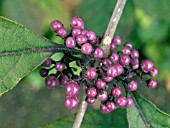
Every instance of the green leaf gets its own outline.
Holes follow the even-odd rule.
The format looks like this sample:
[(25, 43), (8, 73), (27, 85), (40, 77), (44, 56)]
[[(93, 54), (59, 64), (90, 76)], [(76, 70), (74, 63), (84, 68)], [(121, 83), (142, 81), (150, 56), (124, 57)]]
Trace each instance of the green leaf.
[[(167, 114), (158, 109), (156, 106), (147, 100), (143, 98), (136, 93), (133, 93), (135, 98), (139, 105), (145, 117), (151, 128), (169, 128), (170, 126), (170, 115)], [(146, 128), (146, 127), (143, 120), (142, 119), (141, 115), (139, 115), (139, 112), (137, 108), (134, 103), (134, 105), (133, 106), (127, 109), (127, 118), (129, 123), (129, 127), (132, 128)]]
[[(86, 112), (85, 117), (84, 115), (83, 121), (81, 125), (81, 128), (128, 128), (128, 125), (126, 117), (126, 110), (124, 109), (118, 109), (108, 114), (102, 114), (99, 110), (91, 111)], [(61, 118), (54, 122), (48, 124), (40, 128), (71, 128), (74, 122), (75, 116), (75, 114), (70, 116), (62, 118)]]
[(22, 26), (14, 22), (2, 17), (0, 17), (0, 66), (1, 64), (0, 73), (0, 95), (1, 95), (14, 87), (19, 81), (22, 78), (31, 71), (35, 69), (43, 60), (49, 56), (49, 52), (46, 51), (54, 45), (51, 43), (49, 43), (50, 41), (44, 38), (41, 38), (37, 36)]
[(2, 10), (2, 14), (3, 16), (16, 21), (22, 24), (27, 28), (38, 34), (42, 35), (50, 32), (49, 27), (50, 22), (53, 20), (57, 19), (62, 21), (66, 27), (69, 26), (69, 12), (63, 2), (64, 1), (58, 0), (4, 0), (2, 3), (2, 7), (0, 7)]

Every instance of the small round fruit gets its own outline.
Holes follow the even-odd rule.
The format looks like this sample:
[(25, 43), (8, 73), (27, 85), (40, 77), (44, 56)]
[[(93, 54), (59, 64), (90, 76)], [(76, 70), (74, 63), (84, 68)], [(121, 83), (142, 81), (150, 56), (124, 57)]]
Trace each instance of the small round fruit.
[(99, 93), (98, 98), (100, 101), (106, 101), (108, 97), (108, 93), (105, 91), (103, 91)]
[(82, 19), (77, 17), (76, 17), (72, 18), (72, 19), (70, 23), (71, 27), (74, 28), (80, 29), (84, 29), (84, 23)]
[(68, 37), (65, 42), (66, 43), (66, 47), (70, 48), (74, 48), (76, 46), (76, 42), (74, 38), (72, 37)]
[(112, 52), (116, 49), (116, 45), (113, 41), (110, 45), (110, 51)]
[(129, 97), (127, 97), (126, 100), (126, 107), (128, 108), (132, 106), (133, 104), (133, 99)]
[(81, 34), (81, 29), (73, 28), (72, 31), (72, 36), (75, 37), (76, 37)]
[(69, 78), (65, 75), (61, 75), (59, 78), (59, 84), (63, 86), (66, 86), (69, 81)]
[(52, 65), (52, 61), (51, 58), (49, 58), (45, 60), (42, 64), (42, 66), (49, 67)]
[(117, 87), (114, 87), (111, 92), (114, 97), (118, 97), (121, 96), (122, 92), (121, 88)]
[(154, 77), (158, 75), (158, 69), (156, 67), (152, 67), (154, 68), (150, 71), (151, 76), (152, 76)]
[(113, 41), (116, 45), (120, 45), (122, 43), (122, 39), (118, 36), (114, 36), (112, 40), (112, 43)]
[(130, 61), (130, 57), (127, 55), (124, 54), (120, 56), (120, 63), (122, 66), (126, 66), (129, 65)]
[(134, 80), (132, 81), (129, 83), (128, 82), (128, 87), (130, 90), (131, 91), (136, 91), (138, 87), (138, 83)]
[(73, 97), (67, 96), (64, 101), (64, 103), (65, 107), (71, 110), (73, 110), (77, 108), (79, 104), (79, 99), (77, 97)]
[(123, 45), (130, 48), (131, 50), (133, 46), (131, 42), (127, 42)]
[(94, 57), (97, 58), (103, 58), (104, 54), (104, 50), (101, 48), (96, 48), (94, 51)]
[(93, 50), (92, 45), (88, 43), (84, 43), (81, 47), (81, 52), (88, 55), (89, 54), (91, 54), (92, 50)]
[(86, 33), (86, 38), (87, 36), (88, 40), (92, 40), (91, 41), (96, 39), (96, 35), (93, 31), (89, 31)]
[(148, 82), (148, 87), (152, 89), (156, 88), (157, 84), (157, 81), (155, 79), (151, 79), (149, 83)]
[(62, 72), (64, 70), (65, 66), (65, 64), (61, 62), (56, 62), (55, 67), (57, 71)]
[(123, 73), (123, 69), (122, 65), (121, 65), (118, 63), (114, 65), (117, 69), (117, 76), (119, 76)]
[(113, 102), (107, 102), (106, 107), (111, 111), (115, 110), (117, 108), (115, 103)]
[(97, 90), (96, 89), (92, 87), (93, 88), (88, 89), (86, 92), (87, 96), (90, 98), (94, 98), (97, 94)]
[(39, 72), (42, 77), (46, 77), (47, 76), (49, 71), (48, 70), (43, 68), (43, 70), (42, 68)]
[(105, 82), (111, 82), (113, 79), (113, 77), (106, 76), (104, 79)]
[(141, 63), (141, 67), (143, 71), (143, 72), (147, 73), (151, 71), (153, 68), (153, 62), (151, 60), (145, 59), (147, 60), (143, 60)]
[(65, 91), (68, 96), (72, 96), (73, 97), (78, 95), (80, 91), (80, 87), (77, 82), (70, 82), (68, 83), (67, 84), (65, 90)]
[(45, 82), (46, 86), (51, 89), (55, 88), (58, 84), (58, 81), (56, 77), (54, 76), (48, 76), (47, 78), (46, 76)]
[(67, 36), (67, 30), (66, 29), (62, 27), (63, 28), (59, 28), (57, 31), (58, 36), (62, 37), (63, 38)]
[(111, 57), (110, 55), (110, 59), (111, 59), (113, 63), (117, 63), (119, 60), (119, 55), (116, 53), (112, 53)]
[(127, 106), (126, 105), (127, 102), (126, 97), (122, 96), (121, 96), (116, 99), (116, 104), (121, 107)]
[(136, 49), (132, 49), (134, 50), (131, 50), (131, 58), (134, 59), (138, 59), (139, 57), (139, 53)]
[(87, 103), (90, 104), (94, 104), (96, 100), (97, 99), (88, 97), (86, 100)]
[(102, 64), (107, 67), (109, 67), (113, 64), (111, 60), (106, 58), (102, 60)]
[(82, 44), (87, 42), (87, 37), (83, 35), (79, 34), (81, 35), (79, 35), (76, 37), (76, 41), (78, 44)]
[(98, 89), (104, 89), (106, 86), (106, 82), (100, 79), (96, 81), (96, 84), (95, 84)]
[(130, 48), (128, 47), (123, 47), (121, 50), (122, 53), (125, 54), (129, 55), (131, 52)]
[(57, 32), (58, 29), (63, 27), (63, 25), (59, 20), (55, 20), (51, 22), (50, 27), (53, 32)]
[(101, 104), (100, 105), (100, 111), (104, 114), (108, 114), (112, 111), (110, 110), (105, 106), (107, 105)]
[(108, 76), (113, 78), (117, 76), (117, 70), (116, 66), (112, 66), (108, 68), (107, 74)]
[(86, 75), (88, 79), (92, 79), (96, 78), (96, 70), (94, 68), (90, 68), (86, 70)]

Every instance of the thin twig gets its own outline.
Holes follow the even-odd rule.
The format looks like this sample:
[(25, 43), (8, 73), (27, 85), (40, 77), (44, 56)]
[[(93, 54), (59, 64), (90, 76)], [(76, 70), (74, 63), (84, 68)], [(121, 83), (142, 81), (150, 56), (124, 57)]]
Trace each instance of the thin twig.
[[(101, 46), (105, 52), (105, 56), (108, 56), (108, 51), (109, 51), (108, 49), (112, 39), (114, 35), (115, 31), (117, 27), (117, 25), (121, 16), (122, 12), (126, 2), (126, 0), (118, 0), (114, 10), (111, 18), (106, 31), (104, 36), (102, 40)], [(83, 96), (83, 99), (78, 111), (78, 113), (77, 113), (75, 121), (73, 125), (73, 128), (79, 128), (81, 125), (81, 123), (83, 119), (87, 106), (87, 104), (85, 100), (85, 96)]]
[(109, 53), (109, 49), (110, 45), (111, 42), (117, 27), (119, 21), (125, 5), (126, 1), (127, 0), (118, 0), (116, 4), (115, 8), (113, 12), (108, 26), (105, 33), (101, 43), (101, 47), (104, 49), (105, 53), (105, 57), (107, 57)]

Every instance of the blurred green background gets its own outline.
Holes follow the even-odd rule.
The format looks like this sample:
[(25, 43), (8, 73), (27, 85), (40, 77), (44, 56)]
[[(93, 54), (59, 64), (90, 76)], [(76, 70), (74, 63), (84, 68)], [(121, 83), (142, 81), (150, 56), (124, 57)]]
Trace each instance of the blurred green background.
[[(130, 41), (134, 44), (134, 48), (138, 49), (140, 52), (141, 59), (148, 58), (152, 60), (159, 70), (158, 82), (158, 86), (156, 89), (152, 90), (144, 86), (139, 88), (139, 92), (145, 97), (155, 104), (160, 109), (170, 114), (170, 104), (169, 100), (170, 96), (170, 7), (170, 0), (133, 0), (129, 0), (126, 5), (117, 29), (116, 34), (122, 37), (124, 42)], [(56, 37), (50, 30), (49, 25), (52, 20), (57, 19), (61, 20), (69, 30), (69, 22), (72, 17), (77, 16), (81, 17), (84, 20), (86, 29), (93, 30), (100, 36), (106, 29), (108, 23), (116, 2), (116, 0), (106, 0), (108, 1), (100, 0), (0, 0), (0, 14), (3, 16), (16, 21), (23, 25), (37, 34), (48, 38), (62, 44), (62, 40)], [(68, 110), (64, 107), (63, 103), (65, 96), (64, 88), (58, 86), (56, 89), (52, 90), (47, 89), (44, 84), (44, 79), (39, 76), (37, 69), (26, 77), (12, 90), (0, 97), (0, 128), (34, 128), (55, 120), (63, 116), (77, 112)], [(88, 107), (88, 110), (98, 109), (97, 104)], [(58, 54), (57, 57), (61, 56), (63, 54)]]

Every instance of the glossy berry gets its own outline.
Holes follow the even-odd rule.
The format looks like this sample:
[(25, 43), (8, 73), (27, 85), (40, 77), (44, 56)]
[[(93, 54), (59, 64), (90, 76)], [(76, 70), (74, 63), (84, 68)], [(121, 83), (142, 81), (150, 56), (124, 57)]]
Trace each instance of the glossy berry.
[(86, 74), (87, 78), (92, 79), (96, 78), (96, 70), (94, 68), (90, 68), (86, 70)]
[(121, 50), (122, 53), (125, 54), (129, 55), (131, 52), (130, 48), (128, 47), (123, 47)]
[(81, 35), (79, 35), (76, 37), (76, 41), (78, 44), (82, 44), (87, 42), (87, 37), (83, 35), (79, 34)]
[(88, 54), (92, 54), (91, 53), (93, 49), (92, 50), (92, 45), (88, 43), (84, 43), (81, 47), (81, 52), (88, 55)]
[(65, 44), (66, 42), (66, 47), (70, 48), (74, 48), (76, 46), (76, 42), (74, 38), (73, 37), (69, 37), (67, 38)]
[(60, 72), (64, 70), (65, 66), (65, 64), (61, 62), (56, 62), (55, 66), (56, 70)]
[(90, 39), (91, 41), (96, 39), (96, 36), (94, 32), (92, 31), (88, 31), (86, 34), (86, 35), (89, 41)]
[(121, 107), (125, 107), (127, 102), (126, 97), (122, 96), (118, 97), (116, 100), (116, 104)]
[(123, 45), (126, 47), (129, 47), (131, 50), (132, 48), (133, 47), (131, 42), (127, 42)]
[(86, 100), (87, 103), (90, 104), (94, 104), (96, 100), (95, 98), (89, 98), (89, 96)]
[(73, 97), (78, 95), (80, 91), (80, 87), (77, 82), (71, 82), (67, 83), (67, 84), (65, 88), (65, 91), (68, 96), (72, 96)]
[(104, 89), (106, 86), (106, 82), (103, 80), (100, 79), (96, 81), (96, 84), (95, 84), (98, 89)]
[(145, 59), (147, 60), (143, 60), (141, 63), (141, 67), (143, 71), (143, 72), (147, 73), (151, 71), (153, 68), (153, 62), (151, 60)]
[(117, 87), (114, 87), (111, 91), (111, 92), (114, 97), (118, 97), (121, 96), (122, 92), (121, 88)]
[(127, 97), (126, 100), (126, 107), (128, 108), (132, 106), (133, 104), (133, 99), (129, 97)]
[(91, 98), (94, 98), (97, 94), (97, 90), (96, 89), (92, 87), (93, 88), (88, 89), (86, 92), (87, 96)]
[(110, 77), (114, 77), (113, 78), (117, 76), (117, 70), (116, 66), (113, 66), (109, 67), (107, 71), (107, 75)]
[(73, 110), (77, 108), (79, 104), (79, 99), (77, 97), (73, 97), (67, 96), (64, 101), (64, 103), (65, 107), (71, 110)]
[(107, 100), (108, 96), (108, 93), (105, 91), (101, 91), (103, 92), (100, 92), (98, 96), (98, 100), (103, 101)]
[(132, 59), (131, 61), (132, 65), (134, 65), (139, 64), (139, 60), (137, 59)]
[(110, 59), (111, 59), (113, 63), (117, 63), (119, 60), (119, 55), (116, 53), (112, 53), (111, 57), (110, 55)]
[(104, 81), (107, 82), (111, 82), (113, 79), (113, 77), (106, 76), (105, 78), (104, 76)]
[(39, 72), (42, 77), (46, 77), (47, 76), (49, 71), (48, 70), (43, 68), (43, 70), (42, 68)]
[(110, 45), (110, 51), (112, 52), (116, 49), (116, 45), (113, 41)]
[(131, 67), (135, 70), (139, 68), (139, 64), (136, 64)]
[(152, 89), (156, 88), (157, 85), (157, 81), (155, 79), (151, 79), (148, 84), (148, 87)]
[(118, 63), (114, 65), (117, 69), (117, 76), (119, 76), (123, 73), (123, 69), (122, 65), (121, 65)]
[(116, 37), (113, 37), (112, 42), (114, 42), (116, 45), (120, 45), (122, 43), (122, 39), (118, 36), (114, 36)]
[(82, 29), (81, 34), (86, 36), (86, 33), (89, 31), (87, 30), (83, 30)]
[(134, 80), (132, 81), (129, 83), (128, 82), (128, 87), (130, 90), (131, 91), (136, 91), (138, 87), (138, 83)]
[(112, 111), (110, 110), (105, 106), (107, 105), (101, 104), (100, 105), (100, 111), (104, 114), (108, 114)]
[(94, 51), (94, 57), (97, 58), (103, 58), (104, 54), (104, 50), (101, 48), (96, 48)]
[(59, 78), (59, 84), (63, 86), (66, 86), (69, 81), (69, 78), (65, 75), (61, 75)]
[(154, 66), (150, 72), (151, 76), (155, 76), (154, 77), (158, 75), (158, 69), (155, 67)]
[(102, 64), (107, 67), (110, 67), (112, 65), (112, 61), (109, 59), (106, 58), (102, 60)]
[(75, 37), (76, 37), (81, 34), (81, 30), (79, 29), (76, 28), (72, 29), (72, 36)]
[(52, 62), (51, 58), (46, 59), (43, 63), (42, 66), (49, 67), (52, 65)]
[(134, 50), (131, 50), (131, 58), (134, 59), (138, 59), (139, 57), (139, 53), (136, 49), (132, 49)]
[(115, 110), (117, 108), (115, 103), (113, 102), (107, 102), (106, 107), (111, 111)]
[(127, 55), (124, 54), (120, 56), (120, 63), (122, 66), (126, 66), (129, 65), (130, 61), (130, 57)]
[(63, 38), (67, 36), (67, 30), (64, 28), (59, 28), (57, 31), (58, 36), (62, 37)]
[(63, 27), (63, 25), (59, 20), (55, 20), (51, 22), (50, 27), (53, 32), (57, 32), (58, 29)]
[(72, 19), (70, 23), (71, 27), (74, 28), (80, 29), (84, 29), (84, 23), (81, 18), (75, 17), (73, 18)]
[(45, 79), (45, 83), (47, 87), (51, 89), (55, 88), (58, 84), (58, 81), (56, 77), (54, 76), (49, 76)]

